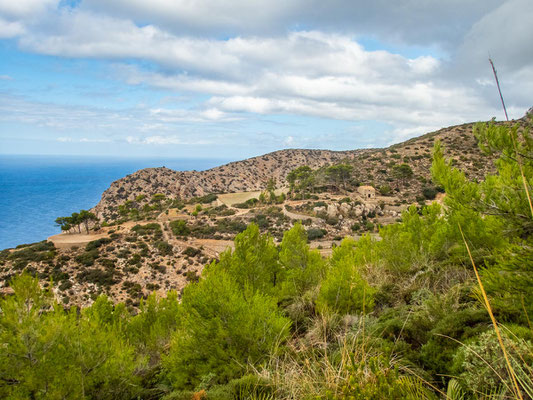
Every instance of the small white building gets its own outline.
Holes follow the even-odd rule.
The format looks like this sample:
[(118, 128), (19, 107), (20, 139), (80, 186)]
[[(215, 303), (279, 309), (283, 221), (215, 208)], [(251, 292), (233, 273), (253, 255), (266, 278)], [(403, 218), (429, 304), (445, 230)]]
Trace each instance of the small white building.
[(375, 195), (376, 191), (374, 187), (370, 186), (359, 186), (357, 190), (360, 195), (365, 199), (371, 199), (375, 198)]

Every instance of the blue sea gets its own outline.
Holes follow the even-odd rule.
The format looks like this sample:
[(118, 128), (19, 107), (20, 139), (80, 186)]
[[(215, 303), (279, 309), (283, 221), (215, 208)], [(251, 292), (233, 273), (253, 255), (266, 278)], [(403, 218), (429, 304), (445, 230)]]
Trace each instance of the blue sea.
[(61, 232), (54, 222), (58, 216), (67, 216), (82, 209), (90, 209), (98, 203), (102, 193), (114, 181), (143, 168), (164, 166), (176, 170), (203, 170), (224, 164), (230, 160), (210, 159), (159, 159), (137, 158), (108, 158), (57, 156), (26, 156), (0, 155), (0, 250), (21, 244), (37, 242)]

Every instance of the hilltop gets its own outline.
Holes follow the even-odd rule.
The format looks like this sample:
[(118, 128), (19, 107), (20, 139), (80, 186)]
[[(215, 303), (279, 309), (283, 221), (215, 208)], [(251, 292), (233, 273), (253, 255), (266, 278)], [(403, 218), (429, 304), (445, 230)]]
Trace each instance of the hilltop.
[(157, 193), (161, 193), (168, 197), (187, 199), (212, 193), (229, 193), (255, 191), (264, 189), (269, 179), (273, 179), (280, 185), (284, 185), (287, 174), (292, 170), (302, 165), (308, 165), (312, 168), (316, 168), (337, 163), (347, 159), (352, 160), (358, 154), (364, 153), (366, 150), (342, 151), (287, 149), (240, 161), (230, 163), (204, 171), (175, 171), (164, 167), (143, 169), (116, 181), (103, 193), (101, 201), (93, 210), (103, 219), (113, 219), (118, 205), (128, 200), (133, 200), (140, 195), (145, 195), (147, 199)]

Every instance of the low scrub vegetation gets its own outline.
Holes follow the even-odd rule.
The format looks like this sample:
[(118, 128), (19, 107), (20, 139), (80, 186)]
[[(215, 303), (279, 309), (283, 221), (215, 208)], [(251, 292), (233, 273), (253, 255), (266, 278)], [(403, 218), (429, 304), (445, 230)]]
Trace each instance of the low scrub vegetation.
[[(154, 294), (140, 301), (138, 314), (131, 315), (124, 304), (113, 304), (102, 295), (88, 308), (66, 310), (54, 301), (51, 289), (41, 289), (37, 279), (25, 274), (12, 279), (13, 294), (0, 299), (0, 394), (3, 398), (204, 399), (533, 399), (533, 336), (530, 319), (533, 314), (533, 209), (529, 199), (533, 181), (533, 140), (529, 132), (480, 124), (475, 130), (482, 150), (502, 155), (496, 163), (498, 173), (474, 183), (447, 161), (441, 143), (434, 144), (432, 179), (445, 190), (444, 206), (435, 203), (420, 207), (412, 206), (403, 213), (401, 222), (379, 228), (379, 239), (364, 234), (359, 240), (345, 238), (327, 259), (308, 247), (308, 236), (320, 234), (299, 224), (284, 233), (278, 246), (269, 234), (261, 234), (258, 225), (225, 227), (233, 232), (243, 231), (236, 236), (234, 250), (229, 249), (205, 268), (199, 280), (193, 273), (181, 296), (172, 291), (160, 299)], [(85, 282), (114, 280), (112, 263), (104, 263), (106, 268), (92, 267), (77, 278)], [(24, 259), (54, 250), (24, 248), (1, 255)], [(294, 185), (304, 183), (309, 171), (301, 170), (294, 177)], [(342, 169), (332, 171), (340, 188), (344, 188)], [(123, 289), (137, 295), (140, 287), (125, 281)], [(159, 231), (145, 225), (135, 229), (139, 235)], [(87, 249), (87, 261), (95, 249)], [(185, 249), (192, 258), (195, 249)]]

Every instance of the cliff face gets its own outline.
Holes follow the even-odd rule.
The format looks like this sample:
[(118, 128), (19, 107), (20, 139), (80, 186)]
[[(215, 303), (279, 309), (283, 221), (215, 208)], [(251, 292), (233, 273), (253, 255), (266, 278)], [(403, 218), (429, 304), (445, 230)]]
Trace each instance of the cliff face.
[(128, 200), (133, 200), (139, 195), (145, 195), (149, 197), (156, 193), (164, 193), (167, 197), (184, 199), (211, 193), (225, 193), (260, 190), (264, 189), (268, 180), (273, 177), (279, 187), (286, 184), (285, 178), (290, 171), (302, 165), (307, 165), (312, 168), (316, 168), (337, 163), (346, 160), (353, 160), (357, 156), (370, 150), (344, 151), (340, 152), (321, 150), (290, 149), (279, 151), (248, 159), (231, 163), (204, 171), (175, 171), (164, 167), (143, 169), (116, 181), (103, 193), (101, 200), (93, 210), (102, 220), (111, 218), (117, 206)]

